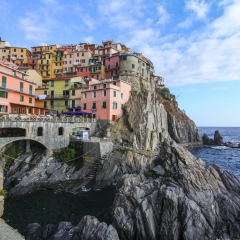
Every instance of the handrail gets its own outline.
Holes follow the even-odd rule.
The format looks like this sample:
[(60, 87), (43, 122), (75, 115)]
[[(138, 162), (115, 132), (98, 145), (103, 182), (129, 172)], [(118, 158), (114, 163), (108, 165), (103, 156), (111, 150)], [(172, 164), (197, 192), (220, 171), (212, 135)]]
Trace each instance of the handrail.
[(69, 117), (61, 117), (43, 116), (32, 116), (34, 115), (28, 116), (9, 116), (5, 115), (5, 116), (0, 117), (0, 122), (17, 122), (39, 122), (62, 122), (75, 123), (82, 122), (80, 123), (87, 122), (97, 122), (97, 118), (87, 118)]

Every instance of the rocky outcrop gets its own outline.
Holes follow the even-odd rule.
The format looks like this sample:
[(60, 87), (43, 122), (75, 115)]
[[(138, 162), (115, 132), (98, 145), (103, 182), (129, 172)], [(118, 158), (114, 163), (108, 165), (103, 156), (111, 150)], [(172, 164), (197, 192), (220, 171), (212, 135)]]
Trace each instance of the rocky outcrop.
[(125, 106), (125, 113), (124, 120), (129, 132), (131, 133), (131, 140), (135, 148), (146, 150), (148, 148), (155, 149), (160, 141), (169, 136), (178, 143), (189, 145), (202, 145), (202, 139), (199, 131), (194, 122), (182, 111), (178, 107), (178, 103), (173, 95), (168, 95), (164, 97), (156, 93), (155, 86), (149, 83), (145, 86), (142, 82), (142, 87), (141, 91), (131, 91), (131, 96)]
[(240, 182), (234, 175), (226, 171), (215, 165), (206, 164), (200, 159), (195, 157), (189, 152), (172, 141), (165, 141), (162, 146), (160, 153), (160, 159), (155, 163), (153, 179), (149, 174), (129, 174), (123, 176), (122, 183), (118, 185), (118, 188), (113, 207), (113, 226), (117, 229), (120, 239), (188, 239), (227, 239), (240, 238), (240, 224), (239, 220), (240, 210)]
[(118, 234), (114, 227), (103, 222), (99, 222), (95, 217), (89, 216), (85, 216), (75, 228), (70, 222), (60, 222), (58, 226), (55, 226), (51, 224), (45, 225), (47, 226), (42, 227), (37, 223), (29, 224), (25, 235), (27, 240), (45, 239), (46, 240), (90, 240), (119, 240)]
[(215, 145), (222, 145), (223, 143), (223, 139), (218, 130), (216, 130), (214, 134), (214, 141)]
[(214, 145), (214, 140), (208, 137), (208, 136), (205, 132), (202, 138), (204, 146), (205, 145)]

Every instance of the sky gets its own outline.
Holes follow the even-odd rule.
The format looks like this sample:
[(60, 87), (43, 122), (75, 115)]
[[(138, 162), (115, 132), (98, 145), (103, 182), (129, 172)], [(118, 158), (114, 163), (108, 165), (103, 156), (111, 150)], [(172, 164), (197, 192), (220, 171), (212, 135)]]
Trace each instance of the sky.
[(165, 84), (176, 97), (180, 108), (185, 110), (187, 115), (199, 126), (240, 126), (240, 0), (152, 0), (40, 0), (32, 1), (0, 0), (0, 36), (2, 40), (9, 41), (12, 46), (30, 47), (45, 44), (75, 44), (82, 42), (101, 44), (102, 40), (113, 40), (124, 44), (136, 52), (141, 53), (152, 61), (155, 67), (155, 74), (165, 78)]

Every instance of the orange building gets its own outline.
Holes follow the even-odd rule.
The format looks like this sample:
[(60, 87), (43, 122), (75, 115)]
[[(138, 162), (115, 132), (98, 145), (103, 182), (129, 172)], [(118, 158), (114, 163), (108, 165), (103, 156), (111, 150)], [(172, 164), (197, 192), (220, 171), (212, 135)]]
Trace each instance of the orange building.
[(3, 64), (0, 64), (0, 114), (12, 113), (15, 114), (37, 114), (41, 115), (45, 114), (44, 108), (35, 107), (35, 88), (36, 84), (34, 80), (29, 79), (27, 74), (11, 68)]

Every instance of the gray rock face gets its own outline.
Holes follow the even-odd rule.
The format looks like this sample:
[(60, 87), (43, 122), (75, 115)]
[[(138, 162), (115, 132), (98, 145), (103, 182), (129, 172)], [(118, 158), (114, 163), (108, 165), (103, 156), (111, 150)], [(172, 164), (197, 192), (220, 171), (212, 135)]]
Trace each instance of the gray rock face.
[(218, 130), (216, 130), (214, 134), (214, 142), (216, 145), (220, 145), (223, 144), (223, 139)]
[(124, 175), (121, 184), (119, 184), (113, 207), (113, 225), (117, 229), (120, 239), (200, 239), (217, 239), (240, 238), (240, 224), (239, 220), (240, 210), (240, 182), (235, 176), (215, 165), (211, 165), (205, 164), (200, 158), (196, 159), (192, 154), (173, 142), (165, 141), (161, 149), (160, 156), (161, 158), (157, 164), (161, 166), (164, 170), (164, 175), (157, 175), (153, 178), (148, 178), (142, 174), (138, 174)]
[(29, 240), (45, 239), (46, 240), (119, 240), (119, 238), (116, 229), (111, 225), (108, 226), (105, 222), (99, 222), (95, 217), (89, 216), (85, 216), (75, 228), (70, 222), (60, 222), (58, 227), (51, 224), (46, 225), (45, 227), (41, 227), (38, 223), (30, 224), (28, 226), (26, 234), (26, 239)]

